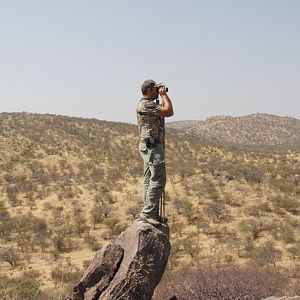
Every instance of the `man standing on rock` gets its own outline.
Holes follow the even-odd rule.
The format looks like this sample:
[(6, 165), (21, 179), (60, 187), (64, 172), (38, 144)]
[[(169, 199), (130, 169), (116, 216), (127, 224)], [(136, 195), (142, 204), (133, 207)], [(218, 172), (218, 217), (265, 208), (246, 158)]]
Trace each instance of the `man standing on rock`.
[[(170, 117), (174, 114), (171, 100), (170, 99), (167, 94), (168, 88), (161, 84), (149, 79), (144, 81), (141, 88), (142, 93), (142, 97), (137, 106), (137, 116), (139, 135), (139, 151), (143, 159), (144, 163), (143, 190), (144, 207), (140, 215), (140, 219), (154, 225), (159, 225), (161, 220), (159, 217), (159, 201), (165, 188), (166, 182), (165, 154), (164, 147), (164, 138), (165, 134), (164, 121), (164, 117)], [(157, 101), (159, 94), (162, 99), (162, 105), (158, 104)]]

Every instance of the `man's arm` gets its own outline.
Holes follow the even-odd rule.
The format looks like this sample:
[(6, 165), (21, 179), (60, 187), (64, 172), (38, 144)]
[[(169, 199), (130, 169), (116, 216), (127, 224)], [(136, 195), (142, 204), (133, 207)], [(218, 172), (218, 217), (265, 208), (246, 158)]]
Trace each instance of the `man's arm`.
[(159, 88), (159, 93), (162, 99), (162, 105), (161, 109), (157, 114), (158, 116), (163, 117), (170, 117), (174, 115), (172, 103), (170, 99), (166, 93), (166, 87), (163, 86)]

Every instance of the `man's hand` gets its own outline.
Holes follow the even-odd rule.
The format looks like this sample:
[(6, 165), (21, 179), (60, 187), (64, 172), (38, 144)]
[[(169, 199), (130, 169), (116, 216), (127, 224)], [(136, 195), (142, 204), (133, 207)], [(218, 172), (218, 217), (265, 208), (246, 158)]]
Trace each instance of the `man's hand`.
[(165, 86), (161, 86), (160, 88), (159, 86), (159, 93), (162, 99), (162, 105), (161, 109), (157, 114), (158, 116), (163, 117), (170, 117), (174, 114), (172, 104), (170, 99), (166, 93), (166, 88)]
[(166, 93), (166, 87), (164, 86), (160, 86), (159, 89), (159, 93), (161, 97), (168, 95)]

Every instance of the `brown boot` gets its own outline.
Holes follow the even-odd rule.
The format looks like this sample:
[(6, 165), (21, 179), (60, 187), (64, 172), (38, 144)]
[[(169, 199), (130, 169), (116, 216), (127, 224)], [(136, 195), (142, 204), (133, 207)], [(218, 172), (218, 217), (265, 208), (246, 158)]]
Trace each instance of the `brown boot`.
[(161, 222), (153, 218), (147, 217), (145, 215), (141, 214), (140, 215), (138, 219), (139, 220), (141, 220), (150, 224), (154, 226), (160, 226), (161, 224)]

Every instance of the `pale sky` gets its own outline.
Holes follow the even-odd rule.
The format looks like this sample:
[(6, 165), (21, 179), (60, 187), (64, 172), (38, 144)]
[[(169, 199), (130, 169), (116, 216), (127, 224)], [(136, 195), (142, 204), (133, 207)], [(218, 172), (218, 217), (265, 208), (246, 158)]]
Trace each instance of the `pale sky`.
[(169, 95), (173, 102), (175, 114), (169, 121), (184, 120), (201, 120), (214, 115), (240, 116), (259, 112), (300, 118), (300, 0), (231, 0), (157, 1), (131, 0), (108, 1), (97, 0), (0, 0), (0, 112), (22, 112), (47, 113), (136, 123), (136, 105), (140, 97), (140, 87), (143, 80), (149, 78), (165, 83), (169, 88)]

